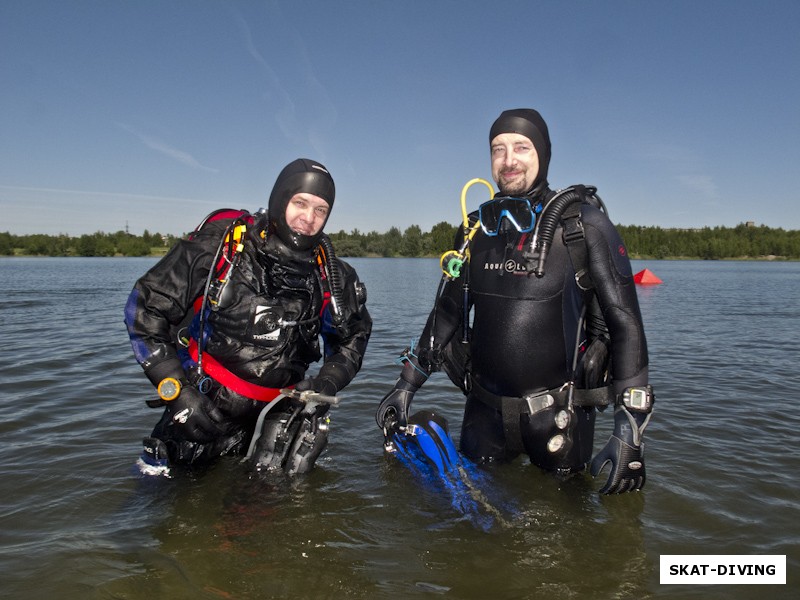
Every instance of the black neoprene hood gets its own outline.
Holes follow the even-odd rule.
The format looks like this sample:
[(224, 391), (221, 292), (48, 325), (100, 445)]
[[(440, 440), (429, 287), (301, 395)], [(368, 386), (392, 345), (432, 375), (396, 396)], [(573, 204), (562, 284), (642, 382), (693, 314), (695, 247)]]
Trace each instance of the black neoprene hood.
[(491, 127), (489, 137), (490, 146), (496, 136), (505, 133), (516, 133), (524, 136), (531, 140), (537, 152), (539, 161), (539, 172), (533, 187), (535, 188), (538, 183), (546, 180), (551, 154), (551, 144), (547, 125), (539, 112), (533, 109), (513, 109), (503, 111)]
[(286, 221), (286, 209), (290, 199), (297, 193), (307, 193), (320, 197), (329, 204), (329, 216), (334, 204), (335, 194), (335, 187), (334, 182), (328, 170), (321, 164), (313, 160), (301, 158), (288, 164), (281, 172), (276, 180), (269, 199), (268, 210), (270, 222), (274, 231), (282, 242), (291, 249), (304, 251), (313, 248), (318, 242), (323, 230), (313, 236), (302, 235), (291, 230)]

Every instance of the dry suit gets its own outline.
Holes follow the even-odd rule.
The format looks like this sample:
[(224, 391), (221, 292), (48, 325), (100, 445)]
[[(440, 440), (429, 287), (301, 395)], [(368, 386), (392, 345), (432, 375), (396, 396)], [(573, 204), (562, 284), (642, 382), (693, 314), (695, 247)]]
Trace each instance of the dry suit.
[[(596, 475), (611, 462), (611, 475), (600, 493), (617, 493), (641, 489), (645, 482), (643, 432), (650, 418), (654, 396), (648, 382), (648, 352), (638, 301), (626, 248), (595, 194), (580, 185), (557, 194), (548, 188), (547, 175), (551, 154), (549, 131), (541, 115), (535, 109), (514, 109), (502, 112), (490, 129), (489, 146), (500, 134), (514, 134), (533, 145), (537, 162), (526, 159), (531, 152), (521, 144), (525, 157), (511, 165), (511, 172), (526, 174), (536, 168), (535, 177), (526, 193), (498, 194), (468, 218), (463, 229), (454, 243), (455, 253), (467, 261), (448, 275), (416, 347), (403, 355), (404, 368), (393, 389), (381, 401), (375, 418), (386, 435), (394, 425), (405, 423), (414, 394), (432, 372), (442, 367), (467, 396), (460, 440), (461, 451), (475, 460), (510, 460), (524, 452), (541, 468), (562, 473), (582, 470), (591, 459), (596, 408), (614, 404), (614, 434), (591, 462), (591, 474)], [(499, 182), (502, 173), (492, 173)]]
[[(125, 318), (135, 356), (155, 386), (167, 375), (185, 380), (191, 386), (198, 386), (211, 398), (222, 416), (219, 437), (201, 444), (173, 437), (172, 413), (167, 409), (151, 436), (167, 444), (170, 461), (193, 462), (210, 459), (222, 454), (243, 454), (264, 401), (249, 396), (292, 385), (302, 380), (310, 364), (322, 358), (318, 338), (322, 334), (326, 358), (319, 375), (335, 383), (336, 390), (345, 387), (359, 370), (371, 331), (371, 319), (365, 306), (356, 272), (345, 262), (335, 258), (342, 277), (343, 322), (334, 325), (327, 299), (330, 283), (322, 278), (315, 249), (305, 251), (289, 250), (275, 235), (262, 239), (252, 226), (247, 233), (240, 260), (230, 274), (230, 281), (214, 309), (194, 310), (204, 293), (218, 247), (230, 219), (209, 222), (189, 240), (183, 240), (136, 283), (125, 309)], [(196, 372), (202, 312), (206, 334), (202, 342), (202, 360), (222, 367), (217, 378)]]

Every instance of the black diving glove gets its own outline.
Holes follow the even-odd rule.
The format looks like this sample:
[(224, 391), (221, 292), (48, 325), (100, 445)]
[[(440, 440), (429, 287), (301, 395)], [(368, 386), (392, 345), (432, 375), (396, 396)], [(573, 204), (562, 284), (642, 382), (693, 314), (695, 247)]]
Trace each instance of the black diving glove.
[(603, 470), (607, 463), (611, 462), (611, 469), (607, 482), (598, 493), (605, 494), (614, 494), (640, 490), (644, 487), (646, 479), (644, 456), (644, 444), (641, 437), (649, 421), (651, 413), (632, 413), (623, 406), (618, 406), (615, 411), (614, 417), (615, 425), (613, 433), (604, 447), (592, 460), (590, 468), (591, 475), (595, 477)]
[(335, 396), (338, 390), (338, 387), (335, 382), (327, 378), (316, 376), (318, 377), (310, 377), (302, 380), (295, 385), (295, 390), (300, 391), (312, 390), (320, 395), (331, 396)]
[(394, 388), (383, 398), (376, 413), (376, 421), (379, 427), (386, 433), (388, 428), (393, 424), (402, 425), (406, 425), (408, 417), (408, 409), (418, 388), (400, 378), (397, 381)]
[(422, 368), (419, 364), (417, 357), (408, 351), (401, 357), (405, 364), (394, 387), (381, 401), (376, 414), (376, 422), (386, 435), (388, 428), (392, 423), (403, 426), (407, 424), (409, 407), (413, 399), (414, 394), (427, 379), (429, 375)]
[(177, 436), (188, 441), (198, 443), (207, 443), (216, 439), (226, 431), (221, 424), (223, 420), (223, 415), (208, 397), (193, 387), (187, 386), (182, 388), (178, 397), (166, 403), (166, 410), (170, 417)]

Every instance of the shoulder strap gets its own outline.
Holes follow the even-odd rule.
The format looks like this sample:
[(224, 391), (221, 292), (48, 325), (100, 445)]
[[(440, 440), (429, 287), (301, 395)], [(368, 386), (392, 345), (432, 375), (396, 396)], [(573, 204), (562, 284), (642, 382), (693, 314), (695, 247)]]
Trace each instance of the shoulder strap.
[(564, 212), (562, 218), (564, 238), (575, 273), (576, 282), (582, 292), (586, 309), (586, 324), (591, 337), (608, 337), (608, 329), (602, 314), (597, 297), (594, 291), (594, 284), (588, 271), (588, 249), (586, 244), (584, 227), (581, 218), (583, 206), (587, 204), (596, 205), (594, 201), (601, 202), (595, 193), (597, 189), (590, 187), (576, 186), (576, 190), (581, 196), (581, 201), (572, 203)]
[(582, 198), (579, 202), (572, 202), (564, 211), (561, 217), (563, 225), (563, 240), (568, 250), (575, 273), (576, 282), (580, 289), (585, 292), (593, 289), (594, 285), (588, 272), (588, 251), (586, 247), (584, 227), (580, 217), (583, 204), (587, 202), (587, 188), (581, 185), (573, 188)]

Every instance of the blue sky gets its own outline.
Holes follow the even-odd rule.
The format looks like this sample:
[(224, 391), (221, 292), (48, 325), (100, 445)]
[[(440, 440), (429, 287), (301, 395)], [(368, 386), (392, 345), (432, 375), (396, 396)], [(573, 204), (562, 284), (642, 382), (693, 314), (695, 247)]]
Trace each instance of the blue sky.
[[(460, 188), (473, 177), (490, 178), (487, 130), (504, 108), (537, 107), (549, 124), (554, 149), (549, 180), (554, 188), (580, 183), (596, 185), (615, 223), (672, 227), (733, 226), (744, 221), (800, 230), (796, 176), (800, 163), (800, 2), (768, 0), (589, 1), (347, 0), (282, 1), (142, 0), (0, 0), (0, 231), (77, 235), (99, 231), (182, 233), (193, 229), (206, 213), (223, 206), (254, 210), (265, 205), (275, 177), (285, 164), (300, 156), (319, 160), (332, 170), (338, 193), (328, 230), (380, 231), (417, 225), (426, 231), (440, 221), (458, 223)], [(485, 187), (470, 192), (470, 209), (489, 196)]]

